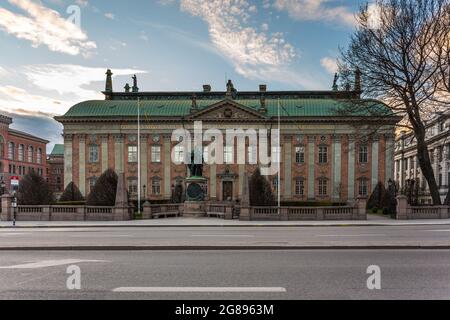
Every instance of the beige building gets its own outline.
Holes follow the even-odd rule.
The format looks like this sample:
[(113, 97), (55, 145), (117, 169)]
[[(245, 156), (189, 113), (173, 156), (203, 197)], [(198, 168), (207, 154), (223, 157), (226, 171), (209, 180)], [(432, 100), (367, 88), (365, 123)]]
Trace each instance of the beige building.
[[(447, 195), (450, 178), (450, 113), (436, 115), (436, 116), (427, 123), (426, 128), (426, 139), (436, 181), (437, 181), (442, 203)], [(414, 179), (419, 186), (419, 202), (423, 204), (432, 204), (432, 199), (429, 190), (428, 185), (421, 172), (417, 157), (416, 140), (413, 133), (402, 132), (396, 141), (395, 148), (395, 179), (400, 189), (404, 188), (407, 180)]]

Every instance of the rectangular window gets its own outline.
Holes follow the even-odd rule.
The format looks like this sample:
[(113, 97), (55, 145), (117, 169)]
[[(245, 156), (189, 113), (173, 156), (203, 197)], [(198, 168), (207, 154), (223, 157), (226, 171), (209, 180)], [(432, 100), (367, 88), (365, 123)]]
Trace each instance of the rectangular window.
[(128, 180), (128, 190), (130, 194), (137, 194), (138, 190), (138, 184), (137, 179), (132, 179)]
[(318, 184), (319, 192), (319, 196), (326, 196), (327, 194), (327, 180), (325, 179), (319, 179)]
[(278, 193), (278, 177), (276, 177), (272, 180), (272, 184), (274, 193)]
[(328, 147), (326, 146), (319, 146), (319, 163), (323, 164), (328, 162)]
[(99, 147), (96, 145), (90, 145), (89, 148), (89, 162), (92, 163), (97, 163), (99, 160)]
[(364, 179), (361, 179), (359, 182), (359, 195), (362, 196), (367, 196), (368, 194), (368, 180)]
[(185, 162), (184, 155), (184, 147), (179, 145), (178, 145), (174, 147), (174, 159), (175, 163), (180, 164), (184, 163)]
[(297, 180), (296, 179), (295, 188), (295, 194), (298, 196), (303, 196), (304, 194), (304, 180), (299, 180), (301, 179)]
[(365, 146), (360, 146), (359, 151), (359, 162), (362, 163), (368, 163), (368, 146), (364, 145)]
[(300, 146), (301, 147), (296, 147), (295, 150), (296, 159), (296, 163), (301, 164), (305, 162), (305, 148)]
[(161, 147), (159, 146), (152, 146), (151, 149), (151, 161), (155, 163), (160, 163), (161, 161)]
[(138, 147), (135, 145), (129, 145), (128, 148), (128, 162), (130, 163), (134, 163), (138, 162), (138, 154), (137, 156), (138, 151)]
[(255, 146), (249, 146), (248, 149), (248, 163), (251, 164), (257, 164), (257, 147)]
[(272, 163), (277, 163), (277, 164), (281, 162), (281, 148), (280, 146), (276, 146), (271, 148), (272, 153), (272, 157), (271, 159)]
[(233, 147), (231, 146), (224, 146), (224, 155), (223, 157), (224, 163), (228, 164), (232, 164), (234, 162), (233, 159)]
[(160, 195), (161, 191), (161, 181), (158, 179), (153, 179), (152, 182), (152, 194), (156, 195)]

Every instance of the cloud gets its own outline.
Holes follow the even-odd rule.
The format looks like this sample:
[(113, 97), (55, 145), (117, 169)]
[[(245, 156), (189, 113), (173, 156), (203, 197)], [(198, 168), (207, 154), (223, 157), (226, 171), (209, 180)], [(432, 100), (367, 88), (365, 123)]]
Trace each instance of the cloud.
[[(105, 80), (105, 72), (107, 68), (101, 68), (87, 67), (79, 65), (61, 64), (43, 64), (41, 65), (31, 65), (25, 66), (23, 71), (26, 76), (33, 84), (41, 89), (51, 91), (55, 91), (61, 95), (72, 95), (77, 99), (83, 99), (81, 100), (104, 98), (101, 93), (85, 88), (92, 83)], [(131, 69), (112, 69), (114, 76), (129, 75), (143, 73), (147, 71)]]
[(23, 10), (27, 15), (18, 14), (0, 7), (0, 29), (18, 38), (30, 41), (33, 47), (38, 47), (42, 45), (47, 46), (49, 50), (75, 56), (81, 54), (88, 57), (97, 46), (95, 42), (89, 40), (87, 34), (80, 29), (76, 24), (72, 23), (60, 16), (58, 12), (48, 8), (39, 3), (28, 0), (7, 0), (12, 4)]
[(115, 19), (115, 15), (112, 13), (105, 13), (104, 16), (109, 19), (114, 20)]
[(4, 76), (8, 74), (8, 71), (4, 68), (0, 66), (0, 77)]
[(297, 54), (293, 46), (285, 40), (283, 33), (275, 33), (269, 34), (265, 31), (259, 32), (253, 27), (249, 23), (256, 9), (245, 0), (234, 0), (230, 1), (212, 0), (180, 0), (180, 6), (182, 10), (202, 19), (207, 23), (210, 39), (216, 49), (227, 59), (234, 65), (236, 72), (246, 77), (256, 77), (260, 79), (271, 80), (266, 77), (272, 74), (272, 72), (265, 74), (264, 70), (271, 70), (274, 68), (280, 68), (289, 64)]
[(287, 11), (290, 17), (298, 20), (307, 21), (321, 21), (336, 22), (350, 26), (355, 26), (355, 18), (354, 13), (350, 11), (347, 7), (341, 6), (332, 6), (327, 4), (335, 1), (333, 0), (275, 0), (274, 5), (275, 8), (280, 11)]
[(80, 6), (83, 7), (84, 7), (88, 6), (88, 1), (86, 0), (76, 0), (75, 3)]
[(62, 125), (50, 117), (43, 115), (34, 113), (20, 112), (2, 112), (2, 114), (6, 115), (12, 118), (13, 122), (10, 127), (13, 129), (25, 132), (50, 141), (50, 142), (47, 146), (47, 153), (51, 152), (55, 143), (63, 143), (63, 139), (61, 135), (63, 131)]
[(327, 72), (331, 74), (334, 74), (338, 72), (338, 64), (336, 59), (334, 58), (329, 57), (325, 57), (321, 59), (321, 63), (322, 67), (324, 67)]

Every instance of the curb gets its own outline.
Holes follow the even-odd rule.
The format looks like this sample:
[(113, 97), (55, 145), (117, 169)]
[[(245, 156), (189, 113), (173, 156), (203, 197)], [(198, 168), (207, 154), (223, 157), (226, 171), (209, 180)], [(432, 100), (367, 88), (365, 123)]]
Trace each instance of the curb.
[(391, 227), (426, 226), (449, 226), (450, 222), (446, 223), (425, 223), (403, 224), (384, 224), (380, 223), (374, 224), (325, 224), (321, 225), (315, 224), (282, 224), (278, 225), (254, 224), (236, 224), (238, 225), (229, 224), (197, 225), (193, 224), (179, 225), (128, 225), (77, 225), (32, 225), (0, 226), (0, 229), (6, 229), (49, 228), (121, 228), (191, 228), (212, 228), (216, 227), (220, 228), (233, 227), (237, 228), (244, 227), (285, 227), (287, 228), (292, 227), (369, 227), (373, 226), (380, 227), (380, 226)]
[(32, 247), (0, 247), (0, 251), (73, 251), (189, 251), (193, 250), (200, 251), (207, 251), (226, 250), (233, 251), (252, 250), (256, 251), (269, 250), (450, 250), (450, 245), (435, 246), (399, 245), (375, 246), (293, 246), (122, 246), (118, 246), (64, 246)]

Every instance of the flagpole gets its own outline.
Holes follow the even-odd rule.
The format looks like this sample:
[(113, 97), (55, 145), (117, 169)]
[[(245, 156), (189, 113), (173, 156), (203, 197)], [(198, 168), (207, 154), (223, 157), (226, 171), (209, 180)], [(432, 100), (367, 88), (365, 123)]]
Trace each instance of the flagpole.
[(141, 206), (140, 202), (141, 198), (141, 163), (140, 150), (141, 146), (140, 141), (140, 99), (138, 96), (137, 105), (137, 129), (138, 135), (137, 140), (138, 146), (137, 150), (138, 156), (138, 214), (140, 214), (141, 210)]
[[(281, 161), (281, 130), (280, 111), (280, 98), (278, 98), (278, 147), (277, 145), (278, 151), (278, 177), (278, 186), (277, 190), (278, 198), (278, 207), (281, 208), (281, 171), (280, 173), (281, 167), (280, 165)], [(286, 172), (285, 175), (287, 174)]]

